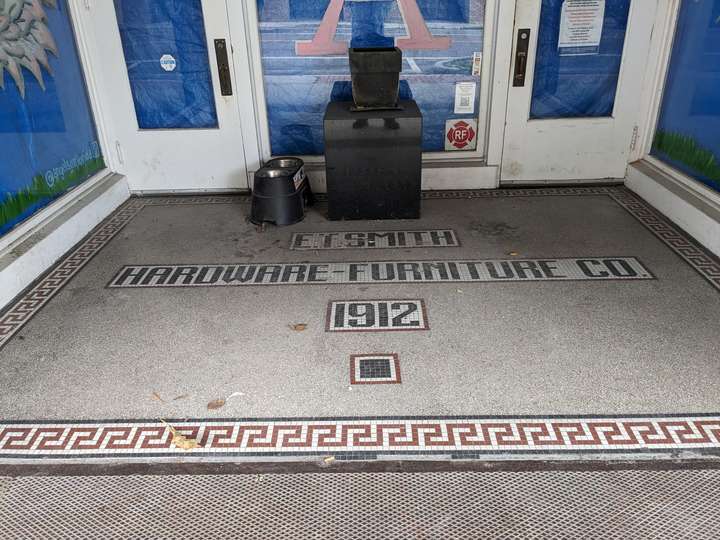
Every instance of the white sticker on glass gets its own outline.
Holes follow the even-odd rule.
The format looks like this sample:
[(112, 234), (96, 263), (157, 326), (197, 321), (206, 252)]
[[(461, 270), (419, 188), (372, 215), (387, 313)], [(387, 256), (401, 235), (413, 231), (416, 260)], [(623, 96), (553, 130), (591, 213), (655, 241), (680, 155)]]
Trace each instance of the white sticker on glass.
[(177, 66), (177, 61), (172, 55), (168, 54), (164, 54), (160, 60), (160, 65), (162, 69), (168, 72), (171, 72), (175, 70)]
[(473, 56), (472, 75), (475, 76), (480, 76), (482, 71), (482, 66), (483, 52), (475, 52)]
[(475, 110), (476, 92), (477, 84), (474, 82), (460, 82), (456, 84), (455, 102), (455, 106), (454, 110), (455, 114), (474, 114)]
[(477, 150), (477, 119), (473, 118), (450, 120), (446, 121), (445, 135), (445, 151), (473, 150)]

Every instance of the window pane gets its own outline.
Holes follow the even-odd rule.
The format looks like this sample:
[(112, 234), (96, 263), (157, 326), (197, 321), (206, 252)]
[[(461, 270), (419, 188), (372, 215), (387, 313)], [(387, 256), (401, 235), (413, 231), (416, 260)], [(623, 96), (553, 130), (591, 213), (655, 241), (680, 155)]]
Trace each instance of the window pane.
[(630, 0), (542, 0), (542, 6), (530, 117), (534, 119), (596, 117), (611, 117), (614, 106), (629, 14)]
[[(263, 68), (272, 150), (273, 155), (319, 155), (324, 152), (323, 118), (328, 101), (352, 99), (347, 51), (347, 46), (372, 47), (400, 46), (404, 57), (400, 98), (416, 100), (424, 115), (423, 147), (425, 151), (445, 151), (448, 136), (447, 121), (452, 120), (470, 120), (473, 126), (479, 114), (480, 96), (480, 77), (473, 75), (473, 55), (483, 51), (485, 0), (306, 0), (257, 0)], [(455, 113), (456, 84), (462, 82), (475, 83), (475, 100), (466, 96), (465, 112)], [(474, 143), (462, 146), (462, 150), (475, 150), (476, 137)], [(401, 39), (411, 35), (417, 39), (404, 44)]]
[(67, 6), (65, 0), (54, 2), (0, 2), (0, 121), (0, 235), (4, 233), (104, 167)]
[(201, 1), (197, 0), (114, 0), (121, 38), (139, 126), (142, 129), (214, 128), (218, 126)]
[(720, 0), (693, 0), (682, 3), (660, 117), (653, 146), (652, 154), (709, 186), (720, 191)]

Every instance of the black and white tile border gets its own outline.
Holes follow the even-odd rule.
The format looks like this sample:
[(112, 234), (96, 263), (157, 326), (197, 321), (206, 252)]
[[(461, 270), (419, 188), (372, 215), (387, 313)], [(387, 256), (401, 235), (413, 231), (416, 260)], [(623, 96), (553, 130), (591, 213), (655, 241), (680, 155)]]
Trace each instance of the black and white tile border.
[(157, 206), (191, 205), (202, 204), (228, 204), (240, 202), (248, 197), (234, 196), (204, 196), (200, 197), (162, 197), (132, 198), (124, 203), (95, 229), (31, 287), (25, 292), (8, 308), (0, 313), (0, 349), (102, 249), (109, 242), (146, 207)]
[[(679, 457), (720, 457), (720, 415), (695, 415), (690, 416), (558, 417), (449, 417), (229, 419), (170, 420), (166, 423), (155, 421), (128, 421), (8, 422), (0, 423), (0, 461), (19, 460), (193, 457), (252, 459), (295, 458), (299, 456), (334, 456), (340, 459), (375, 459), (382, 457), (438, 456), (457, 459), (489, 459), (510, 455), (545, 460), (554, 455), (583, 459), (612, 459), (648, 456), (672, 459)], [(197, 442), (197, 448), (185, 451), (174, 444), (171, 426), (180, 434)]]
[[(194, 197), (161, 197), (133, 198), (125, 203), (102, 223), (43, 277), (0, 314), (0, 349), (109, 242), (145, 207), (205, 204), (236, 204), (249, 202), (248, 196), (198, 196)], [(512, 189), (468, 191), (447, 191), (427, 192), (422, 195), (426, 199), (458, 199), (563, 196), (609, 196), (716, 288), (720, 291), (720, 261), (703, 248), (695, 241), (641, 199), (624, 187), (611, 186), (607, 187), (579, 187)]]

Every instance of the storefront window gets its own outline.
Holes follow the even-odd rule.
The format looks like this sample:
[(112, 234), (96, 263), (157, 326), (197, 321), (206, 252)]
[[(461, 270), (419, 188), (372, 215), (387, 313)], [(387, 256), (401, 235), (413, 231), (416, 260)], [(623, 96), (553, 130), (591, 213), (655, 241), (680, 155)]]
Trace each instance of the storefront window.
[(660, 116), (651, 154), (716, 190), (720, 191), (720, 0), (684, 0), (681, 6), (672, 55)]
[(273, 154), (320, 155), (324, 153), (323, 132), (323, 116), (329, 100), (350, 100), (347, 50), (348, 46), (369, 47), (399, 46), (404, 54), (401, 97), (415, 99), (424, 115), (423, 150), (428, 151), (476, 149), (476, 129), (469, 130), (474, 140), (458, 143), (448, 139), (448, 129), (461, 120), (476, 128), (480, 99), (479, 70), (483, 48), (485, 0), (257, 0), (268, 116)]
[(75, 42), (66, 0), (39, 0), (34, 2), (18, 1), (0, 1), (0, 154), (0, 235), (4, 233), (104, 167)]

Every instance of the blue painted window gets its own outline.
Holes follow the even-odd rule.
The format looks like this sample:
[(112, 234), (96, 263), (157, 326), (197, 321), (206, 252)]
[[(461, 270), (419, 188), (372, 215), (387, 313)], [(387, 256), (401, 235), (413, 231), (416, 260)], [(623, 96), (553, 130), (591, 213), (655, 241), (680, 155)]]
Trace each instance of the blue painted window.
[(652, 154), (685, 173), (720, 192), (720, 0), (685, 0), (681, 7), (661, 111), (653, 147)]
[[(444, 151), (447, 134), (446, 121), (478, 118), (480, 103), (480, 77), (472, 75), (473, 54), (483, 52), (485, 0), (417, 0), (417, 6), (431, 35), (450, 39), (423, 49), (413, 49), (397, 42), (409, 33), (407, 25), (399, 8), (400, 0), (345, 0), (339, 16), (335, 41), (356, 46), (372, 47), (393, 46), (396, 42), (403, 50), (402, 96), (415, 98), (424, 116), (423, 149), (427, 151)], [(300, 43), (311, 40), (318, 35), (320, 23), (331, 4), (329, 0), (257, 0), (263, 69), (272, 151), (273, 155), (320, 155), (324, 153), (323, 118), (326, 106), (333, 97), (349, 99), (346, 83), (350, 77), (346, 50), (320, 50), (305, 54), (299, 52)], [(474, 114), (455, 114), (455, 92), (457, 82), (476, 82), (477, 88)]]
[(115, 0), (115, 7), (139, 128), (144, 129), (173, 129), (214, 128), (218, 126), (201, 1), (197, 0)]
[(0, 51), (13, 50), (12, 54), (0, 55), (0, 234), (3, 234), (104, 167), (66, 1), (52, 2), (0, 2)]
[(599, 48), (571, 51), (559, 49), (562, 7), (564, 3), (572, 0), (543, 0), (540, 23), (530, 117), (535, 119), (596, 117), (610, 117), (613, 112), (628, 20), (630, 0), (606, 0), (602, 34)]

